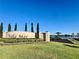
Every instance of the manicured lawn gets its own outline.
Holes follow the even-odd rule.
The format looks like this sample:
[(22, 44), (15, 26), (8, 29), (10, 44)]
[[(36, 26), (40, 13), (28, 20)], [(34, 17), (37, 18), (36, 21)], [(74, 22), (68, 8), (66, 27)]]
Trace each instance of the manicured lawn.
[(78, 46), (79, 48), (78, 44), (77, 47), (72, 46), (74, 45), (68, 46), (71, 44), (67, 45), (63, 44), (65, 43), (49, 42), (51, 43), (40, 43), (26, 44), (14, 45), (10, 45), (0, 46), (0, 59), (79, 59), (79, 49)]

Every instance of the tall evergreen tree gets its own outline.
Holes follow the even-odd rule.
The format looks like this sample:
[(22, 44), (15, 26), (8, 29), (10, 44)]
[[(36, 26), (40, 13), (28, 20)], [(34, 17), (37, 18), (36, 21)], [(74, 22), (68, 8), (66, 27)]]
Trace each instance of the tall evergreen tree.
[(17, 24), (15, 24), (14, 32), (15, 31), (17, 31)]
[(1, 37), (1, 24), (0, 26), (0, 39)]
[(25, 23), (25, 31), (27, 31), (27, 23)]
[(3, 23), (1, 21), (1, 29), (3, 33)]
[(8, 32), (12, 31), (11, 30), (11, 26), (12, 25), (8, 24)]
[(31, 32), (34, 32), (33, 23), (31, 23)]
[(2, 38), (3, 34), (3, 23), (1, 21), (0, 30), (0, 38)]
[(37, 38), (39, 38), (39, 23), (37, 23)]

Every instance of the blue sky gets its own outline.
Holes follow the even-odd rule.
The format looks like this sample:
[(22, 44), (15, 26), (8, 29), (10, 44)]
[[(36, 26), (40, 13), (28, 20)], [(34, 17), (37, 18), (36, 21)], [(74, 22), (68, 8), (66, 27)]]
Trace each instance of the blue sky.
[(66, 33), (79, 32), (79, 1), (77, 0), (0, 0), (0, 22), (3, 22), (4, 24), (4, 31), (7, 31), (7, 27), (8, 23), (11, 23), (12, 27), (12, 31), (13, 30), (14, 24), (17, 23), (18, 25), (18, 31), (24, 31), (24, 25), (26, 21), (28, 24), (28, 31), (30, 31), (30, 25), (32, 21), (34, 23), (34, 27), (36, 30), (36, 23), (39, 22), (40, 24), (40, 31), (43, 32), (48, 31), (52, 33), (53, 34), (58, 31), (62, 33)]

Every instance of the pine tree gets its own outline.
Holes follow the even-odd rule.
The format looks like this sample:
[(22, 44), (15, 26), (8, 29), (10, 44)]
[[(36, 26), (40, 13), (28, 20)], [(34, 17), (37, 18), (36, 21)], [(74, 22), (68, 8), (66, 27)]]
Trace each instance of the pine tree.
[(25, 23), (25, 31), (27, 31), (27, 23)]
[(39, 23), (37, 23), (37, 38), (39, 38)]
[(12, 25), (8, 24), (8, 32), (11, 32), (11, 26)]
[(15, 24), (14, 32), (15, 31), (17, 31), (17, 24)]
[(31, 32), (34, 32), (33, 23), (31, 23)]
[(56, 32), (57, 36), (56, 34), (56, 39), (61, 39), (60, 36), (61, 32)]

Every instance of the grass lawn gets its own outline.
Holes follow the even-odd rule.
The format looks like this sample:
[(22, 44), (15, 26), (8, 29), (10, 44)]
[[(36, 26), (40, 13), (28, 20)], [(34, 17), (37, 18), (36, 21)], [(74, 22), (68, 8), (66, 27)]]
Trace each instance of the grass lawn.
[(26, 44), (14, 45), (10, 45), (0, 46), (0, 59), (79, 59), (79, 47), (78, 49), (79, 45), (77, 45), (77, 47), (72, 46), (74, 45), (68, 46), (71, 44), (67, 45), (63, 44), (65, 43), (51, 42), (49, 43), (40, 43)]

